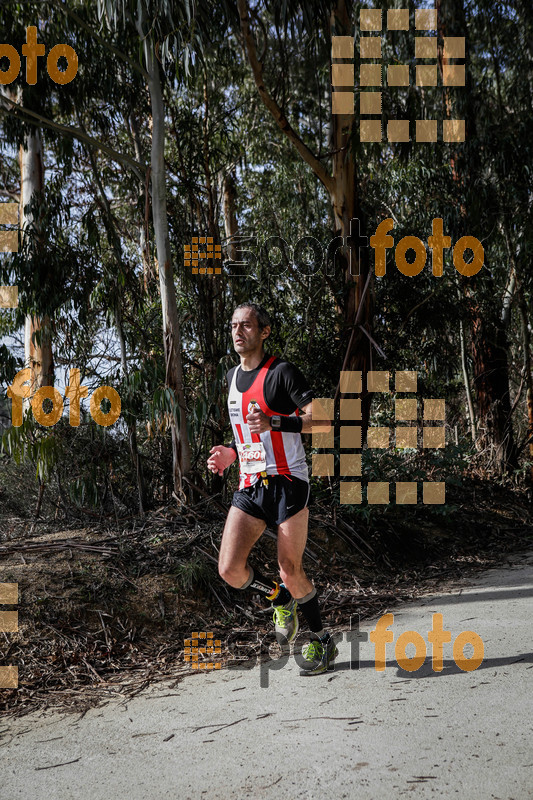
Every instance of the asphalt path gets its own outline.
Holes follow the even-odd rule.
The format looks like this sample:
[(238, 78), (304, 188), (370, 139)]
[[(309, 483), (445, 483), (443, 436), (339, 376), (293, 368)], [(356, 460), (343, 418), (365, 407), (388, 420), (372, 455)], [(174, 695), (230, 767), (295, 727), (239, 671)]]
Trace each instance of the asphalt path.
[[(35, 713), (19, 718), (0, 718), (0, 795), (11, 800), (157, 800), (161, 798), (237, 800), (244, 798), (286, 799), (355, 798), (359, 800), (466, 797), (470, 800), (531, 800), (533, 796), (533, 553), (511, 558), (502, 568), (481, 573), (476, 580), (462, 580), (448, 593), (426, 595), (415, 602), (391, 608), (393, 642), (386, 644), (386, 667), (376, 671), (374, 642), (365, 639), (379, 620), (364, 621), (358, 634), (352, 619), (352, 641), (347, 641), (349, 621), (343, 634), (335, 669), (322, 676), (300, 677), (295, 657), (234, 669), (189, 674), (174, 688), (158, 683), (128, 701), (114, 699), (106, 706), (81, 714)], [(464, 671), (454, 661), (453, 642), (462, 631), (472, 631), (483, 641), (483, 660), (476, 670)], [(428, 656), (415, 672), (398, 665), (396, 645), (399, 635), (409, 630), (419, 634), (418, 655), (425, 646)], [(451, 642), (443, 644), (442, 671), (435, 671), (427, 632), (433, 627), (433, 614), (442, 614), (443, 628), (451, 632)], [(478, 640), (454, 655), (466, 661), (480, 654)], [(415, 644), (405, 646), (405, 658), (415, 656)]]

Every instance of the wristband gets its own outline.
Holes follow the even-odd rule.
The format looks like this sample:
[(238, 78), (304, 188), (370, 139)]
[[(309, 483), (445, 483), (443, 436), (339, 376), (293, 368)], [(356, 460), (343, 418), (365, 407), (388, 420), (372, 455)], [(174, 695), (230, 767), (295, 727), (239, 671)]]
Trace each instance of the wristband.
[(284, 432), (301, 433), (303, 424), (303, 420), (299, 417), (295, 416), (278, 416), (279, 421), (279, 427), (274, 429), (271, 424), (272, 430), (278, 430)]
[(231, 448), (238, 456), (238, 452), (236, 444), (234, 439), (233, 438), (231, 442), (227, 447)]

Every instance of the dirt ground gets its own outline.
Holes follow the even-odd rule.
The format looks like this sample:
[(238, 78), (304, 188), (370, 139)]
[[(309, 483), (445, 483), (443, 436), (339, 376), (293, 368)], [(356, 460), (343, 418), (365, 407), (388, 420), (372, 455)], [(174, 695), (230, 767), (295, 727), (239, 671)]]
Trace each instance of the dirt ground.
[[(173, 508), (160, 509), (142, 519), (108, 520), (105, 524), (67, 525), (46, 521), (35, 524), (20, 516), (0, 516), (0, 583), (19, 583), (19, 604), (1, 608), (19, 611), (19, 632), (0, 634), (0, 664), (19, 666), (19, 688), (0, 690), (0, 713), (21, 715), (39, 708), (60, 708), (84, 711), (115, 695), (134, 696), (151, 683), (181, 677), (191, 671), (184, 659), (184, 640), (193, 631), (214, 631), (222, 641), (221, 664), (231, 657), (223, 641), (236, 627), (266, 633), (271, 626), (271, 612), (258, 595), (241, 594), (225, 586), (216, 571), (217, 549), (224, 520), (223, 512), (204, 505), (200, 512), (181, 517)], [(507, 554), (528, 550), (532, 541), (531, 507), (525, 493), (478, 483), (449, 487), (446, 507), (399, 509), (394, 507), (365, 521), (364, 517), (333, 515), (331, 509), (315, 504), (311, 508), (311, 524), (304, 566), (320, 592), (326, 625), (333, 629), (355, 613), (364, 620), (397, 603), (437, 588), (443, 591), (457, 579), (500, 564)], [(267, 574), (276, 572), (276, 535), (268, 530), (255, 548), (251, 561)]]

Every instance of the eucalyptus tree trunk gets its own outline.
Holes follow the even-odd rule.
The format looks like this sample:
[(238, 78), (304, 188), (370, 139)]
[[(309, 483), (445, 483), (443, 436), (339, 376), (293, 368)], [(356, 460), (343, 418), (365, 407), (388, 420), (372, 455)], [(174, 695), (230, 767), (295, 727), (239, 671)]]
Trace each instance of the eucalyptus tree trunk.
[(460, 335), (461, 357), (461, 363), (467, 403), (469, 428), (472, 441), (475, 445), (476, 437), (476, 432), (475, 417), (467, 363), (464, 325), (462, 320), (460, 320), (460, 327), (459, 331)]
[(154, 228), (158, 263), (163, 326), (164, 349), (166, 365), (166, 382), (175, 395), (179, 412), (179, 422), (172, 415), (171, 424), (173, 462), (173, 485), (176, 496), (182, 501), (185, 497), (181, 480), (190, 470), (191, 454), (187, 431), (180, 330), (168, 229), (164, 151), (165, 147), (165, 111), (158, 62), (155, 56), (155, 45), (150, 35), (145, 30), (145, 15), (143, 4), (139, 3), (139, 13), (137, 19), (137, 28), (143, 47), (151, 105), (152, 119), (151, 158), (152, 217)]
[[(133, 465), (135, 470), (139, 502), (139, 512), (142, 516), (145, 512), (147, 503), (146, 491), (146, 487), (141, 459), (138, 449), (136, 427), (136, 420), (129, 418), (127, 422), (128, 432), (128, 442)], [(122, 314), (119, 301), (115, 313), (116, 327), (120, 348), (122, 374), (125, 380), (128, 376), (127, 351), (122, 319)]]
[(228, 256), (231, 261), (235, 261), (237, 256), (237, 252), (235, 244), (235, 238), (238, 234), (238, 225), (236, 213), (236, 200), (237, 194), (235, 180), (235, 174), (234, 171), (223, 177), (223, 208), (225, 235), (226, 235)]
[(533, 487), (533, 381), (531, 349), (530, 317), (522, 288), (520, 286), (518, 299), (521, 322), (524, 368), (527, 389), (526, 392), (527, 414), (527, 433), (529, 458), (531, 463), (529, 470), (529, 482)]
[[(474, 387), (476, 391), (477, 447), (489, 455), (489, 463), (497, 472), (504, 473), (517, 466), (517, 453), (513, 429), (510, 398), (508, 342), (505, 313), (505, 304), (508, 300), (509, 284), (504, 295), (503, 317), (486, 310), (488, 305), (481, 302), (481, 281), (489, 296), (495, 291), (487, 264), (482, 273), (467, 280), (460, 281), (471, 319), (471, 345)], [(482, 220), (472, 214), (471, 207), (475, 206), (470, 190), (485, 167), (482, 162), (483, 153), (480, 148), (460, 148), (452, 150), (450, 161), (453, 177), (460, 193), (467, 197), (461, 208), (461, 221), (472, 236)], [(446, 115), (465, 119), (466, 137), (475, 141), (477, 137), (476, 103), (471, 100), (479, 90), (472, 82), (471, 72), (467, 67), (465, 91), (453, 95), (446, 89), (444, 100)], [(439, 38), (446, 36), (464, 36), (467, 29), (464, 0), (436, 0), (439, 30)], [(441, 71), (447, 60), (439, 44), (438, 64)], [(467, 66), (469, 62), (468, 36), (465, 53)]]
[[(139, 190), (141, 193), (141, 198), (144, 194), (145, 204), (145, 216), (144, 223), (140, 226), (139, 235), (139, 244), (143, 266), (143, 282), (144, 292), (148, 293), (150, 283), (152, 276), (150, 260), (149, 244), (147, 235), (148, 221), (148, 214), (150, 205), (150, 201), (148, 183), (149, 176), (147, 176), (146, 185), (140, 185)], [(136, 159), (140, 163), (144, 163), (139, 126), (138, 121), (133, 113), (130, 117), (130, 124), (133, 140)]]
[[(38, 255), (41, 233), (39, 229), (39, 222), (29, 210), (25, 210), (31, 202), (44, 197), (44, 168), (41, 139), (39, 129), (33, 129), (25, 138), (19, 149), (19, 156), (21, 180), (20, 207), (20, 220), (25, 237), (30, 227), (33, 227), (33, 236), (36, 237), (32, 245), (33, 252)], [(28, 314), (25, 319), (25, 333), (24, 337), (25, 363), (32, 371), (32, 390), (36, 391), (42, 386), (54, 386), (54, 369), (50, 318), (46, 316), (42, 317)]]
[[(335, 224), (335, 235), (342, 238), (345, 246), (339, 253), (343, 272), (345, 292), (343, 313), (346, 330), (349, 336), (342, 370), (360, 370), (364, 375), (373, 368), (370, 340), (364, 331), (371, 335), (373, 324), (373, 293), (369, 290), (370, 267), (368, 258), (360, 259), (359, 243), (352, 237), (351, 220), (357, 220), (358, 234), (361, 235), (364, 224), (358, 196), (357, 171), (351, 140), (354, 133), (355, 115), (331, 114), (332, 145), (333, 159), (332, 170), (333, 188), (330, 192)], [(353, 36), (352, 3), (348, 0), (335, 0), (330, 17), (330, 36)], [(362, 408), (362, 419), (363, 439), (365, 439), (369, 421), (371, 396), (366, 392), (366, 381), (363, 381)]]
[[(221, 289), (221, 278), (212, 274), (207, 280), (199, 281), (197, 285), (201, 331), (199, 335), (203, 342), (204, 367), (205, 371), (204, 380), (204, 387), (206, 394), (212, 384), (220, 358), (225, 351), (222, 347), (223, 338), (220, 334), (226, 322), (225, 315), (222, 314), (224, 293)], [(215, 245), (220, 245), (220, 240), (217, 213), (218, 206), (217, 197), (217, 186), (211, 175), (211, 158), (210, 143), (211, 131), (208, 80), (207, 73), (204, 77), (204, 107), (202, 149), (205, 180), (205, 192), (207, 199), (207, 225), (208, 235)], [(205, 235), (201, 229), (202, 221), (198, 218), (199, 231), (200, 235)], [(212, 260), (213, 266), (220, 266), (220, 260)], [(200, 211), (199, 203), (196, 211)]]
[(516, 294), (521, 326), (523, 357), (523, 369), (526, 386), (527, 430), (526, 440), (531, 464), (528, 477), (529, 483), (533, 487), (533, 378), (531, 352), (530, 316), (523, 286), (523, 277), (527, 272), (528, 264), (523, 252), (522, 248), (515, 248), (512, 243), (511, 233), (506, 219), (504, 219), (503, 228), (511, 270), (504, 297), (502, 320), (506, 326), (510, 325), (512, 300)]
[[(109, 243), (115, 254), (116, 262), (116, 268), (125, 275), (127, 268), (123, 261), (121, 245), (119, 235), (116, 229), (110, 203), (101, 180), (97, 162), (92, 151), (87, 149), (95, 183), (99, 193), (104, 225)], [(139, 501), (139, 513), (144, 514), (146, 507), (146, 490), (141, 458), (138, 450), (136, 430), (136, 419), (129, 413), (124, 415), (128, 430), (128, 441), (133, 465), (135, 470)], [(114, 298), (114, 310), (115, 326), (120, 347), (122, 374), (125, 385), (128, 378), (127, 348), (123, 322), (123, 300), (117, 291)]]
[[(364, 228), (357, 190), (357, 177), (351, 141), (355, 115), (330, 115), (333, 155), (331, 173), (309, 148), (291, 125), (284, 112), (266, 86), (264, 81), (263, 68), (250, 27), (250, 16), (247, 0), (238, 0), (241, 28), (247, 56), (260, 97), (279, 127), (288, 138), (304, 161), (308, 164), (328, 192), (331, 203), (337, 244), (345, 245), (336, 257), (342, 266), (344, 285), (343, 303), (336, 308), (343, 321), (348, 340), (342, 369), (366, 371), (371, 368), (370, 336), (373, 324), (372, 293), (369, 288), (369, 263), (360, 263), (358, 241), (350, 238), (353, 233), (361, 235)], [(353, 36), (353, 3), (349, 0), (334, 0), (331, 10), (329, 35)], [(366, 392), (362, 397), (363, 431), (367, 428), (370, 407), (369, 398)], [(351, 231), (351, 219), (360, 221), (359, 231)]]

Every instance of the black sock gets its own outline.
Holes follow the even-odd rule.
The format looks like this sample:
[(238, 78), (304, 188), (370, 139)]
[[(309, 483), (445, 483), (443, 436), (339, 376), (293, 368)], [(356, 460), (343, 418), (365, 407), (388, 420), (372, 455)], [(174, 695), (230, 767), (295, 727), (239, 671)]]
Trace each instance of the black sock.
[(286, 605), (292, 598), (292, 596), (284, 584), (280, 584), (280, 588), (279, 593), (271, 602), (273, 606)]
[[(249, 577), (245, 584), (240, 589), (242, 590), (250, 588), (255, 590), (268, 599), (270, 599), (273, 605), (285, 605), (290, 601), (291, 595), (285, 586), (279, 584), (271, 579), (265, 577), (255, 568), (249, 567), (250, 572)], [(274, 592), (277, 592), (274, 598), (271, 597)]]
[(311, 632), (324, 635), (316, 588), (312, 588), (314, 589), (307, 595), (297, 600), (299, 606), (310, 628)]

